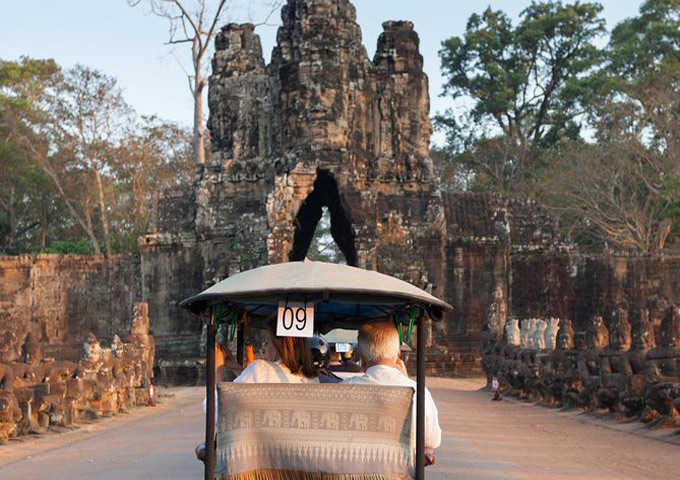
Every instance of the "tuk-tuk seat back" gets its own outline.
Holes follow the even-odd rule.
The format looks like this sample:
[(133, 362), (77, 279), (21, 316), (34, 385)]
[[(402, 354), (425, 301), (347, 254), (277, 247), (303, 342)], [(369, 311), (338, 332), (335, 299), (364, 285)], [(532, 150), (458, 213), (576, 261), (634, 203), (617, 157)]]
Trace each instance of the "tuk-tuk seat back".
[(392, 480), (414, 478), (414, 450), (413, 389), (409, 387), (341, 384), (266, 384), (220, 383), (218, 387), (218, 417), (216, 441), (216, 478), (232, 480), (256, 479), (261, 480), (303, 479), (308, 480)]

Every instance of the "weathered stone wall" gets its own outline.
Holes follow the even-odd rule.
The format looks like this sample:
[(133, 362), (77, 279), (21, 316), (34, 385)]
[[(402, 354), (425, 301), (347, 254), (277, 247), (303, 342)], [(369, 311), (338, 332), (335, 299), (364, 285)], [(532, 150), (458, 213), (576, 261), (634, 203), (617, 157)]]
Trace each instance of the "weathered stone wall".
[[(282, 11), (282, 23), (270, 65), (265, 65), (259, 40), (251, 25), (226, 25), (218, 35), (209, 92), (212, 155), (205, 168), (199, 170), (194, 192), (171, 192), (159, 199), (150, 233), (140, 240), (144, 297), (149, 303), (155, 325), (175, 325), (181, 335), (192, 333), (184, 313), (174, 310), (170, 303), (197, 292), (234, 273), (268, 263), (303, 259), (324, 206), (331, 212), (331, 232), (349, 264), (384, 271), (424, 286), (436, 285), (443, 290), (445, 283), (442, 261), (445, 224), (442, 201), (428, 156), (430, 131), (428, 86), (418, 48), (418, 36), (409, 22), (385, 22), (373, 62), (367, 56), (353, 6), (346, 0), (290, 0)], [(187, 336), (183, 345), (172, 345), (173, 352), (194, 348)], [(163, 357), (160, 337), (158, 357)]]
[(90, 332), (109, 342), (117, 332), (129, 330), (134, 302), (141, 299), (138, 257), (123, 256), (106, 259), (90, 256), (62, 255), (13, 256), (0, 256), (0, 361), (14, 361), (26, 335), (30, 332), (43, 344), (46, 355), (61, 360), (74, 360), (79, 358), (83, 343)]
[(0, 442), (6, 441), (8, 437), (45, 432), (70, 427), (82, 420), (89, 421), (103, 414), (109, 415), (125, 411), (135, 405), (154, 405), (151, 385), (154, 359), (154, 338), (149, 332), (148, 305), (139, 301), (134, 308), (134, 317), (124, 343), (117, 335), (113, 336), (110, 348), (103, 348), (96, 336), (90, 333), (82, 344), (74, 361), (57, 360), (53, 357), (45, 356), (41, 340), (30, 331), (22, 341), (20, 356), (0, 362)]
[(385, 21), (372, 61), (363, 46), (354, 8), (348, 0), (289, 0), (284, 9), (271, 64), (266, 65), (253, 25), (226, 25), (217, 37), (209, 95), (212, 154), (206, 166), (199, 170), (194, 191), (169, 193), (159, 201), (150, 234), (140, 239), (144, 299), (149, 301), (154, 323), (177, 333), (174, 343), (159, 347), (159, 356), (199, 354), (195, 340), (197, 324), (175, 308), (176, 302), (234, 273), (261, 265), (304, 258), (323, 207), (330, 209), (332, 234), (349, 264), (385, 272), (426, 288), (456, 306), (443, 322), (432, 325), (428, 360), (430, 372), (438, 374), (480, 373), (479, 347), (484, 323), (495, 291), (501, 290), (509, 314), (523, 317), (552, 315), (585, 318), (602, 302), (617, 296), (632, 299), (645, 293), (660, 295), (677, 283), (678, 275), (670, 259), (652, 267), (657, 283), (641, 280), (647, 260), (633, 261), (625, 275), (610, 273), (617, 259), (578, 256), (560, 240), (547, 214), (534, 203), (491, 195), (441, 192), (428, 155), (430, 134), (428, 82), (422, 68), (418, 37), (410, 22)]
[(226, 25), (218, 35), (209, 92), (212, 156), (197, 171), (195, 186), (185, 191), (165, 191), (154, 199), (150, 229), (139, 241), (139, 256), (113, 259), (49, 256), (0, 259), (0, 325), (10, 336), (35, 332), (61, 359), (91, 331), (105, 340), (124, 327), (136, 299), (148, 302), (158, 361), (163, 373), (179, 367), (195, 374), (200, 350), (201, 323), (177, 306), (180, 301), (235, 273), (269, 263), (304, 259), (323, 208), (330, 210), (332, 235), (350, 265), (378, 270), (414, 283), (455, 305), (444, 321), (428, 326), (428, 370), (440, 375), (481, 373), (479, 348), (486, 319), (495, 294), (500, 294), (507, 315), (522, 318), (554, 316), (573, 319), (577, 327), (597, 313), (626, 301), (632, 308), (645, 302), (650, 310), (662, 308), (665, 300), (677, 302), (680, 289), (680, 257), (580, 256), (559, 238), (548, 215), (536, 203), (483, 194), (441, 192), (428, 155), (430, 135), (428, 80), (422, 69), (418, 37), (410, 21), (386, 21), (372, 60), (362, 43), (353, 5), (347, 0), (289, 0), (282, 12), (282, 22), (270, 65), (264, 62), (260, 43), (252, 25)]

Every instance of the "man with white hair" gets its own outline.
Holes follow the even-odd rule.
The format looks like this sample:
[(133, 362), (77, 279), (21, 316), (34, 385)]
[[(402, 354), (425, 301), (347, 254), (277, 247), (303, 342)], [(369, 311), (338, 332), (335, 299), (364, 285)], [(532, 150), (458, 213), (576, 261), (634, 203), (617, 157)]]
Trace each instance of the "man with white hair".
[[(365, 374), (347, 379), (344, 383), (363, 383), (413, 387), (415, 392), (417, 383), (408, 377), (405, 367), (399, 356), (400, 352), (400, 344), (399, 337), (396, 327), (389, 321), (377, 321), (364, 324), (359, 330), (358, 339), (358, 345), (359, 357), (365, 370)], [(438, 422), (438, 411), (430, 393), (426, 387), (425, 392), (425, 447), (426, 465), (434, 463), (434, 450), (441, 444), (441, 429)]]

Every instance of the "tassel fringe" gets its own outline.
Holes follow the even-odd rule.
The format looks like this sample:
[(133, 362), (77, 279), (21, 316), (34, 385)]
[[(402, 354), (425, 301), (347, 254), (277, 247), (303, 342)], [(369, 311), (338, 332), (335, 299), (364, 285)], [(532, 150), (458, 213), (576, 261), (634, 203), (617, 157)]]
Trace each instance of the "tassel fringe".
[(232, 475), (227, 476), (215, 477), (221, 480), (407, 480), (411, 477), (398, 476), (386, 474), (341, 474), (297, 471), (285, 470), (260, 469), (255, 471)]

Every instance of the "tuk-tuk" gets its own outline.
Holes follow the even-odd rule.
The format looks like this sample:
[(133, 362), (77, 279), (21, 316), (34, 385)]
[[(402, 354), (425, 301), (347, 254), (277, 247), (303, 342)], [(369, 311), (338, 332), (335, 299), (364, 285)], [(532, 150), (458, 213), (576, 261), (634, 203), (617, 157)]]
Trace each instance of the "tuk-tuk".
[[(230, 330), (237, 340), (237, 361), (243, 364), (245, 328), (256, 328), (275, 318), (277, 322), (277, 335), (296, 336), (310, 336), (315, 332), (325, 333), (336, 328), (358, 329), (364, 322), (387, 318), (393, 319), (399, 332), (409, 336), (414, 327), (418, 333), (423, 331), (426, 316), (435, 321), (440, 321), (451, 306), (409, 283), (381, 273), (338, 264), (318, 262), (290, 262), (260, 267), (237, 274), (218, 283), (199, 294), (183, 300), (179, 305), (204, 319), (207, 327), (206, 398), (210, 399), (215, 397), (215, 332), (219, 323), (228, 323)], [(425, 371), (424, 366), (425, 335), (417, 334), (417, 366), (415, 458), (415, 479), (424, 480), (424, 440)], [(215, 402), (207, 401), (205, 479), (213, 480), (215, 465)]]

